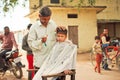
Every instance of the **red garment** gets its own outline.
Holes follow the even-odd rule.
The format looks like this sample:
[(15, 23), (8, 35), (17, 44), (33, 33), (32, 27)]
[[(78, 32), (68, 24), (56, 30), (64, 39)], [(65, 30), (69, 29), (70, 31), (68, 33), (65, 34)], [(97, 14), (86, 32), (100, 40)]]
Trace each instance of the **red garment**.
[(13, 32), (9, 32), (9, 34), (8, 35), (0, 34), (0, 40), (2, 40), (2, 48), (5, 49), (12, 49), (13, 48), (13, 44), (15, 48), (18, 49), (18, 46), (15, 40), (14, 33)]
[(100, 53), (96, 54), (96, 61), (95, 72), (97, 68), (98, 73), (101, 73), (100, 65), (102, 61), (102, 54), (98, 54)]
[(118, 47), (114, 47), (114, 51), (118, 51)]
[[(28, 67), (28, 69), (34, 69), (33, 62), (33, 55), (31, 54), (27, 54)], [(34, 76), (34, 70), (32, 73), (32, 79)]]

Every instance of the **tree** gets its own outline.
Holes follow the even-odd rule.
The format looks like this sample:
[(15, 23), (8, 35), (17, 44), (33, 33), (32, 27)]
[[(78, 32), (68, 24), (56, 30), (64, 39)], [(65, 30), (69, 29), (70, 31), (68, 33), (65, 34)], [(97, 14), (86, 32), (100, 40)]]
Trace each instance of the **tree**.
[[(25, 2), (29, 0), (23, 0), (23, 2), (21, 3), (18, 2), (21, 0), (0, 0), (0, 6), (1, 4), (0, 8), (3, 10), (0, 10), (0, 12), (9, 12), (12, 8), (13, 10), (15, 6), (21, 4), (19, 5), (25, 6)], [(95, 5), (95, 1), (97, 0), (87, 0), (87, 1), (90, 6), (91, 6)], [(83, 3), (84, 5), (84, 3), (86, 0), (78, 0), (78, 3), (77, 4), (79, 8)], [(65, 3), (65, 0), (62, 0), (64, 6)], [(70, 0), (68, 1), (73, 2), (75, 0)]]
[(0, 12), (9, 12), (12, 8), (13, 10), (15, 6), (21, 4), (19, 5), (25, 6), (25, 2), (28, 0), (25, 0), (21, 3), (18, 2), (21, 0), (0, 0), (0, 3), (1, 7), (0, 5), (1, 11)]
[[(79, 7), (84, 4), (85, 1), (87, 1), (89, 6), (94, 6), (96, 2), (96, 0), (78, 0), (77, 6)], [(70, 0), (70, 2), (73, 2), (75, 0)]]

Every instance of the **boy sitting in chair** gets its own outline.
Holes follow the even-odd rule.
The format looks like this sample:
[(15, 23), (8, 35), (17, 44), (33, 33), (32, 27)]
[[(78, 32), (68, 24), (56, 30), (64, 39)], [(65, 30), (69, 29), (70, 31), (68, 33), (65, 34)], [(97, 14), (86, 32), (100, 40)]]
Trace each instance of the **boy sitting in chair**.
[[(58, 27), (56, 30), (56, 34), (57, 32), (56, 36), (57, 40), (56, 38), (57, 41), (54, 46), (50, 52), (50, 53), (46, 59), (41, 67), (35, 75), (33, 79), (34, 80), (42, 80), (42, 76), (44, 75), (48, 75), (55, 74), (63, 72), (66, 74), (67, 74), (71, 73), (71, 69), (75, 69), (76, 57), (77, 50), (77, 46), (73, 44), (72, 43), (71, 41), (67, 40), (66, 41), (67, 35), (67, 29), (64, 27)], [(60, 80), (62, 79), (58, 79), (61, 77), (56, 77), (51, 80)]]

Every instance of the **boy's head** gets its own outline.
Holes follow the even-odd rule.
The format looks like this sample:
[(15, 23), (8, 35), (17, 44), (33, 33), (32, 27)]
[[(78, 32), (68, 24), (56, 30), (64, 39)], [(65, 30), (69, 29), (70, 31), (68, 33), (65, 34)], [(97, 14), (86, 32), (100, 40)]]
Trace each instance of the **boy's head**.
[(60, 26), (56, 28), (56, 31), (57, 35), (56, 33), (57, 37), (57, 41), (60, 42), (64, 42), (66, 40), (67, 36), (67, 30), (64, 26)]
[(101, 40), (99, 36), (95, 36), (95, 40), (96, 42), (100, 42)]

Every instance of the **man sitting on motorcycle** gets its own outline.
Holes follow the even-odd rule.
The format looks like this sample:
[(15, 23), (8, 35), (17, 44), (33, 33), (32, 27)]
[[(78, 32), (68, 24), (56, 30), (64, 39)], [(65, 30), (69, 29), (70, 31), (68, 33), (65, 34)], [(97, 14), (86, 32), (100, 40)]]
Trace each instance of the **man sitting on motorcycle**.
[(100, 35), (102, 44), (103, 55), (104, 57), (102, 64), (103, 64), (103, 69), (106, 70), (112, 70), (107, 66), (109, 66), (107, 60), (108, 60), (106, 56), (105, 48), (107, 48), (109, 46), (110, 42), (110, 36), (108, 34), (108, 29), (106, 28), (104, 28), (103, 33)]
[[(5, 57), (6, 52), (11, 51), (13, 47), (14, 46), (17, 50), (18, 48), (18, 46), (15, 39), (14, 34), (13, 32), (10, 32), (10, 30), (8, 26), (5, 26), (4, 29), (4, 34), (0, 34), (0, 39), (2, 42), (1, 50), (0, 53), (0, 57), (4, 59), (6, 59), (6, 55)], [(6, 71), (7, 66), (3, 68), (5, 69)]]

